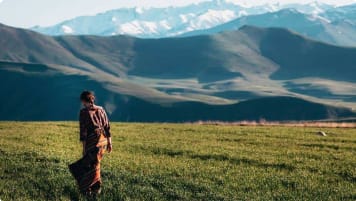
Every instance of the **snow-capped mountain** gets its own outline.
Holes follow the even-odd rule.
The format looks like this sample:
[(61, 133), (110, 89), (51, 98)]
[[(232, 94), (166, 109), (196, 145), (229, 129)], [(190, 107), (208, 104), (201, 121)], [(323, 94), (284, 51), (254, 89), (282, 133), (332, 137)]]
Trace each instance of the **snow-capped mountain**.
[(322, 16), (336, 22), (345, 21), (352, 24), (356, 25), (356, 4), (354, 4), (352, 5), (345, 6), (334, 8), (336, 9), (330, 9), (320, 15)]
[(220, 32), (237, 30), (246, 25), (251, 25), (261, 27), (277, 27), (286, 28), (293, 31), (313, 39), (333, 44), (348, 46), (356, 46), (356, 28), (352, 24), (344, 22), (345, 23), (335, 23), (337, 22), (330, 23), (329, 19), (322, 17), (317, 17), (313, 14), (305, 14), (300, 12), (295, 9), (283, 9), (278, 11), (266, 13), (258, 15), (253, 15), (245, 16), (211, 28), (210, 29), (198, 30), (182, 34), (181, 36), (189, 36), (213, 34)]
[(74, 34), (79, 35), (118, 35), (125, 34), (145, 38), (155, 38), (175, 36), (192, 31), (206, 29), (223, 24), (230, 21), (244, 16), (261, 14), (269, 12), (275, 12), (282, 9), (289, 8), (293, 8), (303, 13), (311, 14), (317, 18), (327, 10), (334, 8), (333, 6), (316, 2), (308, 4), (295, 4), (283, 5), (278, 3), (253, 6), (242, 4), (235, 0), (212, 0), (181, 7), (153, 8), (123, 8), (109, 11), (92, 16), (83, 16), (68, 20), (50, 27), (33, 27), (33, 30), (50, 35)]

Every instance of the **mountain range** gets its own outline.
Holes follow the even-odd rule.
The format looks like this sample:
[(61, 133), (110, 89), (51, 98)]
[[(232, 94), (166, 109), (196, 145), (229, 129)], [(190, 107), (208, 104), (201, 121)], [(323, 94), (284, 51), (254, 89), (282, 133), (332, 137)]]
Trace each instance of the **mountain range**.
[(326, 4), (315, 2), (307, 4), (270, 4), (254, 6), (249, 6), (229, 0), (214, 0), (212, 1), (206, 1), (181, 7), (153, 8), (123, 8), (109, 11), (92, 16), (83, 16), (65, 21), (53, 26), (47, 27), (33, 27), (32, 30), (49, 35), (63, 35), (67, 34), (80, 35), (97, 35), (101, 36), (122, 35), (128, 35), (143, 38), (159, 38), (179, 36), (188, 36), (204, 34), (211, 34), (222, 31), (235, 30), (245, 25), (287, 28), (311, 38), (338, 45), (349, 46), (355, 46), (356, 26), (356, 4), (338, 7)]
[(315, 16), (301, 13), (294, 9), (284, 9), (277, 12), (246, 16), (208, 29), (192, 31), (183, 34), (180, 36), (190, 36), (206, 34), (212, 34), (226, 31), (237, 30), (241, 27), (247, 24), (250, 25), (262, 27), (276, 27), (285, 28), (313, 39), (323, 41), (331, 44), (347, 46), (356, 46), (356, 27), (354, 23), (350, 23), (347, 21), (331, 22), (322, 18), (315, 18)]
[(156, 39), (144, 39), (127, 36), (95, 36), (91, 35), (47, 36), (28, 30), (0, 25), (0, 78), (2, 82), (0, 89), (0, 120), (76, 120), (79, 108), (78, 94), (84, 89), (90, 89), (96, 92), (99, 104), (106, 108), (112, 120), (129, 121), (162, 121), (173, 122), (207, 120), (235, 121), (240, 120), (310, 120), (348, 118), (355, 117), (356, 99), (356, 76), (355, 71), (356, 48), (331, 45), (313, 40), (282, 28), (260, 28), (252, 26), (243, 26), (238, 30), (205, 35)]

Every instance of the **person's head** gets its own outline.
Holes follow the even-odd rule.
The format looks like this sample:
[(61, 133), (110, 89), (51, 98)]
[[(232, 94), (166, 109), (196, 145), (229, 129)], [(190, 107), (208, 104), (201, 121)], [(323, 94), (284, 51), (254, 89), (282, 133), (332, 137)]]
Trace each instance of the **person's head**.
[(95, 100), (95, 97), (93, 92), (89, 91), (83, 91), (80, 96), (80, 101), (82, 102), (83, 106), (87, 107), (93, 105)]

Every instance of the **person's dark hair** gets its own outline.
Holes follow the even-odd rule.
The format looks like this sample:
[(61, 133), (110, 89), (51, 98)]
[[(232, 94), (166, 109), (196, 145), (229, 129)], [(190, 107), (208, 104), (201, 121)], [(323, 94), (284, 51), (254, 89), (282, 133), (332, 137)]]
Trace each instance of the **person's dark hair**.
[(94, 93), (90, 91), (83, 91), (80, 96), (80, 100), (86, 102), (93, 104), (95, 99)]

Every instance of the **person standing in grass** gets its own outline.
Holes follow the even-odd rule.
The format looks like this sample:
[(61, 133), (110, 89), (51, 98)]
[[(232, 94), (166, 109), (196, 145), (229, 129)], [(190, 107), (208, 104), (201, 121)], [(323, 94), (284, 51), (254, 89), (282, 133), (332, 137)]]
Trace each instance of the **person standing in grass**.
[(105, 151), (112, 152), (112, 145), (109, 120), (105, 111), (103, 108), (94, 104), (95, 98), (94, 93), (89, 91), (83, 91), (80, 96), (80, 99), (83, 105), (83, 109), (81, 109), (79, 118), (80, 126), (80, 138), (83, 148), (83, 157), (79, 160), (69, 166), (70, 171), (77, 181), (80, 191), (87, 196), (95, 196), (100, 193), (102, 184), (100, 172), (100, 162)]

